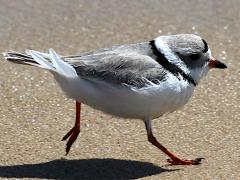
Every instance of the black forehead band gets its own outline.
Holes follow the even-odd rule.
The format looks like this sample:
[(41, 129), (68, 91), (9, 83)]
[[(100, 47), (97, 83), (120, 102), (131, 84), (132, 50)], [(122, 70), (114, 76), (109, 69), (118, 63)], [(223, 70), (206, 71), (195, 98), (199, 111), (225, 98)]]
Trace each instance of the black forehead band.
[(208, 46), (205, 40), (203, 38), (202, 40), (204, 44), (204, 50), (201, 52), (206, 53), (208, 50)]

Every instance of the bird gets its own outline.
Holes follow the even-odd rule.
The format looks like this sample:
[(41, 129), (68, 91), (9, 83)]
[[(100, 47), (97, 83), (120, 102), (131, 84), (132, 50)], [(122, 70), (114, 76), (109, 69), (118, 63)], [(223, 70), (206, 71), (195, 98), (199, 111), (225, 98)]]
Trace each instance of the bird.
[(178, 34), (174, 35), (159, 36), (149, 41), (141, 42), (133, 44), (117, 45), (107, 48), (100, 49), (69, 56), (62, 56), (58, 54), (52, 49), (45, 53), (33, 50), (27, 50), (23, 53), (15, 51), (4, 52), (3, 54), (6, 60), (15, 63), (36, 66), (47, 70), (51, 72), (66, 96), (76, 101), (76, 117), (74, 126), (61, 140), (67, 140), (65, 151), (67, 155), (80, 132), (80, 125), (81, 105), (82, 103), (117, 117), (132, 119), (138, 119), (144, 122), (147, 134), (148, 141), (166, 154), (169, 158), (167, 161), (172, 165), (194, 165), (201, 164), (203, 158), (190, 159), (183, 159), (171, 152), (159, 142), (153, 134), (152, 125), (152, 121), (166, 114), (174, 111), (185, 105), (193, 94), (194, 90), (202, 78), (213, 68), (223, 69), (227, 68), (227, 65), (213, 57), (206, 41), (198, 35), (190, 34)]

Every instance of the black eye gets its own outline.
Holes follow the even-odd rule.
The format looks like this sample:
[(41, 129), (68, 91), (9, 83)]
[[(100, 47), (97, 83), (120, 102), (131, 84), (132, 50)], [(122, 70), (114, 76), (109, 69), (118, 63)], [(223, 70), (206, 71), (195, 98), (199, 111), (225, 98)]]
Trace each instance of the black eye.
[(199, 54), (193, 54), (188, 57), (192, 60), (197, 60), (201, 57), (200, 56)]

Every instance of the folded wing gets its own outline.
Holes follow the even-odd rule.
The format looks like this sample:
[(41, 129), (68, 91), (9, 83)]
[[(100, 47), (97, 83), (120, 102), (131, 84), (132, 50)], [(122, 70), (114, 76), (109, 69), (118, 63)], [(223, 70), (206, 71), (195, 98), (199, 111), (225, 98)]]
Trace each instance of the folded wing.
[(153, 83), (157, 84), (165, 80), (166, 71), (153, 59), (150, 56), (136, 53), (128, 53), (130, 52), (123, 53), (119, 53), (113, 51), (113, 52), (94, 54), (86, 56), (81, 56), (73, 58), (66, 58), (65, 60), (74, 67), (78, 75), (82, 78), (90, 80), (100, 80), (108, 83), (112, 83), (120, 85), (126, 85), (138, 88), (141, 88), (149, 85)]

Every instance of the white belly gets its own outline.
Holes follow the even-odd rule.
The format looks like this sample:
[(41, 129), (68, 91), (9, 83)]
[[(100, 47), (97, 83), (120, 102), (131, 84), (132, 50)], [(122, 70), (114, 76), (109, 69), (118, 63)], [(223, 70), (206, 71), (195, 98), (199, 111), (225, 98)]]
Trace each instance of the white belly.
[(98, 81), (94, 82), (78, 78), (73, 80), (68, 80), (57, 77), (56, 78), (63, 90), (69, 97), (77, 100), (94, 108), (116, 116), (127, 118), (136, 118), (140, 119), (153, 118), (157, 118), (165, 113), (174, 111), (182, 106), (187, 103), (193, 92), (194, 88), (193, 86), (182, 80), (180, 81), (174, 76), (170, 76), (168, 80), (163, 82), (158, 85), (152, 85), (148, 87), (139, 89), (134, 89), (129, 87), (123, 86), (114, 86), (110, 84)]

